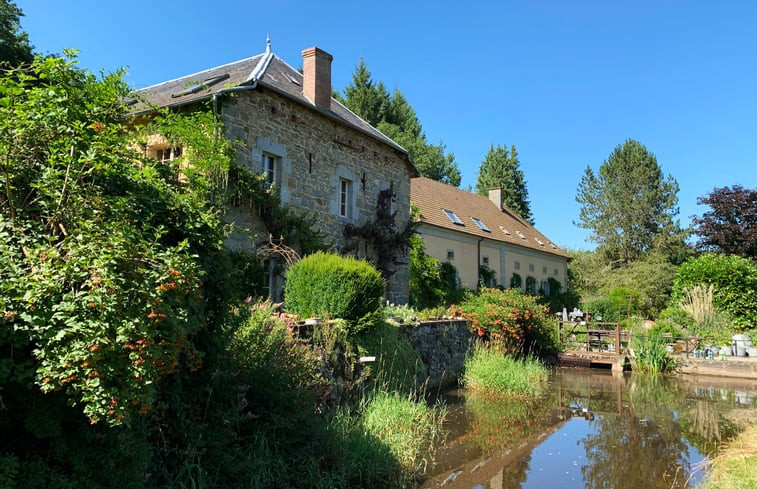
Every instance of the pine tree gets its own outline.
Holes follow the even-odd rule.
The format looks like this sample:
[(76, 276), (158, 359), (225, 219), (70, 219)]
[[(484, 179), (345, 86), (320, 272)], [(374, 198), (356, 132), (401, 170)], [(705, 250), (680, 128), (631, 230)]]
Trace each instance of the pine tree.
[(530, 223), (534, 223), (528, 198), (528, 192), (523, 173), (519, 167), (518, 154), (515, 145), (510, 146), (509, 153), (507, 147), (491, 145), (489, 150), (479, 169), (476, 185), (476, 193), (487, 196), (489, 189), (501, 188), (503, 193), (503, 203)]
[(18, 8), (12, 0), (0, 0), (0, 66), (6, 65), (7, 66), (15, 67), (25, 63), (30, 63), (33, 59), (33, 52), (27, 34), (21, 30), (20, 19), (24, 14), (20, 8)]
[(371, 73), (361, 58), (353, 74), (351, 85), (344, 88), (344, 97), (337, 95), (337, 99), (356, 114), (406, 149), (410, 155), (413, 162), (423, 176), (455, 186), (460, 185), (461, 175), (453, 154), (445, 152), (445, 147), (443, 143), (435, 145), (428, 142), (417, 115), (401, 92), (397, 89), (390, 95), (382, 82), (375, 83), (371, 77)]
[(610, 156), (600, 167), (596, 175), (588, 165), (579, 185), (576, 201), (582, 205), (578, 226), (592, 230), (591, 238), (610, 259), (628, 263), (634, 262), (653, 247), (664, 250), (674, 250), (683, 239), (678, 221), (673, 219), (678, 212), (677, 203), (678, 184), (672, 176), (665, 178), (654, 154), (643, 145), (633, 139), (629, 139), (616, 147)]

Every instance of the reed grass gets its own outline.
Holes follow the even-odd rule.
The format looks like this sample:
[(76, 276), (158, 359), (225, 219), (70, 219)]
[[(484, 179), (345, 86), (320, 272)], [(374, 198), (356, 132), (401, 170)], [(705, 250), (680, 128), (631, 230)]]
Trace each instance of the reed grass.
[(737, 437), (719, 454), (715, 457), (712, 463), (712, 471), (709, 478), (701, 485), (701, 489), (753, 489), (757, 487), (757, 425), (752, 425)]
[(497, 395), (534, 395), (539, 393), (545, 385), (548, 378), (548, 371), (538, 360), (532, 357), (517, 359), (506, 355), (495, 345), (478, 344), (475, 348), (472, 356), (467, 359), (465, 365), (465, 371), (462, 382), (465, 387), (482, 394)]

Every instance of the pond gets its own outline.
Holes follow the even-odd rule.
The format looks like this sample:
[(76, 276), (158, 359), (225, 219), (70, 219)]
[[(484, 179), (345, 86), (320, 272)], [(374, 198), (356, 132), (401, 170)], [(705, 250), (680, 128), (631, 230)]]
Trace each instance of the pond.
[(736, 435), (750, 419), (757, 417), (757, 381), (683, 376), (673, 377), (654, 377), (592, 369), (557, 369), (551, 375), (548, 389), (539, 398), (512, 400), (482, 398), (463, 390), (451, 391), (442, 395), (449, 409), (445, 424), (448, 434), (446, 443), (437, 449), (434, 467), (430, 468), (422, 488), (541, 489), (682, 489), (695, 487), (705, 474), (708, 457), (714, 454), (722, 443)]

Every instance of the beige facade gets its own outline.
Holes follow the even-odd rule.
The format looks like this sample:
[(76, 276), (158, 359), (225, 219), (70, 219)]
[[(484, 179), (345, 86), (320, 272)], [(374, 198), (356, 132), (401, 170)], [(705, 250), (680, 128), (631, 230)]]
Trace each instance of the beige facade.
[(425, 178), (414, 178), (411, 183), (411, 200), (421, 211), (421, 220), (418, 231), (424, 242), (426, 253), (442, 262), (449, 262), (456, 268), (461, 285), (469, 289), (476, 289), (479, 285), (480, 266), (486, 266), (493, 274), (493, 279), (483, 285), (510, 287), (514, 275), (520, 277), (519, 286), (524, 291), (550, 293), (549, 278), (559, 282), (561, 291), (567, 290), (567, 264), (569, 256), (530, 224), (502, 204), (501, 190), (496, 189), (487, 196), (478, 195)]

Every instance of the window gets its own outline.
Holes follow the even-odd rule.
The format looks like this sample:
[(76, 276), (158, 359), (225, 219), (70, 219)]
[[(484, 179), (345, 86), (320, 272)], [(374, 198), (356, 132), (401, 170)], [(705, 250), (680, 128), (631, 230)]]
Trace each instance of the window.
[(530, 272), (534, 272), (535, 268), (535, 265), (533, 264), (529, 264), (529, 270)]
[(520, 263), (519, 261), (515, 261), (514, 264), (514, 269), (516, 270), (520, 270)]
[(547, 275), (548, 271), (547, 272), (547, 268), (545, 265), (543, 268), (543, 272), (542, 270), (543, 275)]
[(478, 227), (482, 230), (486, 232), (491, 232), (487, 226), (479, 219), (475, 217), (471, 217), (471, 218)]
[(455, 254), (454, 250), (447, 250), (447, 260), (450, 261), (454, 260)]
[(556, 268), (555, 267), (553, 275), (556, 277), (559, 276), (559, 270)]
[(338, 210), (339, 216), (350, 218), (352, 213), (351, 205), (352, 195), (352, 181), (344, 178), (339, 178), (338, 201)]
[(488, 266), (489, 264), (489, 257), (487, 256), (483, 256), (482, 258), (482, 262), (483, 264)]
[(447, 216), (454, 224), (464, 226), (463, 222), (462, 222), (454, 212), (444, 209), (444, 212)]
[(503, 226), (499, 226), (500, 229), (505, 235), (510, 236), (511, 233), (504, 227)]
[(516, 229), (516, 233), (522, 240), (526, 240), (526, 238), (524, 234), (521, 231), (517, 230)]
[(169, 162), (173, 160), (181, 157), (183, 152), (181, 146), (169, 146), (154, 150), (154, 156), (158, 161), (163, 162)]
[(540, 290), (543, 296), (550, 296), (550, 291), (549, 282), (543, 279), (540, 283)]
[(274, 184), (276, 181), (276, 159), (274, 156), (264, 153), (262, 155), (260, 173), (265, 176), (265, 181), (269, 186)]

